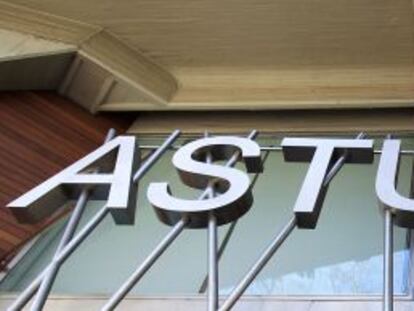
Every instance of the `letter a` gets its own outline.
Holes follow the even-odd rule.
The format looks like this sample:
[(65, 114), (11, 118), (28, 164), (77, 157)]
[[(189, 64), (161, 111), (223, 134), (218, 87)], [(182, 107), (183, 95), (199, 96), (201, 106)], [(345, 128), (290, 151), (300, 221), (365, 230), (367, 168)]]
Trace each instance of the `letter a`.
[[(130, 192), (132, 176), (132, 170), (136, 168), (137, 162), (134, 157), (135, 145), (135, 137), (129, 136), (120, 136), (105, 144), (86, 156), (7, 205), (19, 221), (26, 223), (34, 223), (43, 219), (51, 214), (69, 200), (76, 198), (83, 186), (96, 186), (91, 193), (94, 199), (107, 199), (107, 206), (111, 211), (112, 215), (117, 223), (132, 223), (134, 214), (136, 197), (135, 195), (136, 187)], [(101, 173), (87, 172), (94, 169), (99, 168)], [(109, 171), (113, 173), (106, 173)]]

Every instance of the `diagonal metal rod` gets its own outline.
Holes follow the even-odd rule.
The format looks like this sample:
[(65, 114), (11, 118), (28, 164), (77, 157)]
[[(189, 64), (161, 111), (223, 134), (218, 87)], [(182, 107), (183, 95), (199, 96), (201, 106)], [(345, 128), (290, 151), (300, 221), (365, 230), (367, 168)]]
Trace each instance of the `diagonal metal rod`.
[(135, 285), (145, 274), (157, 260), (172, 243), (176, 239), (186, 226), (187, 220), (184, 218), (177, 222), (171, 230), (155, 248), (151, 253), (144, 261), (127, 280), (112, 296), (106, 304), (102, 307), (101, 311), (109, 311), (114, 310), (117, 306), (128, 293)]
[[(73, 212), (72, 212), (66, 225), (64, 231), (63, 235), (55, 252), (54, 258), (56, 257), (68, 243), (72, 238), (74, 234), (82, 216), (89, 198), (90, 192), (89, 188), (84, 188), (79, 197)], [(52, 262), (52, 264), (44, 278), (43, 278), (40, 286), (38, 290), (31, 308), (32, 311), (42, 310), (43, 307), (46, 301), (51, 289), (60, 267), (58, 262)], [(105, 139), (104, 143), (107, 143), (115, 137), (116, 133), (115, 129), (110, 129)], [(99, 170), (95, 170), (96, 173)]]
[[(240, 153), (239, 151), (236, 151), (230, 159), (226, 162), (225, 167), (231, 167), (235, 165), (238, 160)], [(247, 137), (247, 138), (252, 140), (256, 138), (258, 134), (258, 131), (256, 130), (252, 130)], [(205, 199), (208, 197), (209, 193), (209, 189), (207, 188), (200, 196), (198, 199), (200, 200)]]
[[(34, 295), (41, 285), (43, 280), (47, 274), (53, 270), (55, 264), (62, 265), (64, 262), (98, 225), (105, 217), (110, 212), (106, 205), (96, 213), (92, 218), (81, 230), (81, 231), (74, 236), (53, 259), (51, 263), (45, 268), (17, 298), (12, 305), (8, 307), (7, 311), (20, 311)], [(154, 154), (145, 161), (135, 175), (133, 180), (136, 184), (155, 163), (178, 137), (179, 132), (175, 131), (169, 137), (159, 148)]]
[[(217, 256), (218, 261), (220, 260), (228, 244), (236, 226), (238, 221), (236, 219), (235, 221), (231, 223), (221, 243), (218, 251)], [(208, 274), (204, 279), (200, 287), (198, 292), (200, 293), (204, 293), (207, 289), (208, 283)], [(258, 179), (260, 173), (256, 173), (253, 178), (252, 182), (250, 184), (250, 188), (253, 189)], [(262, 159), (262, 164), (264, 165), (267, 159), (270, 154), (270, 151), (266, 151), (266, 152)]]
[[(139, 281), (142, 277), (156, 261), (160, 257), (164, 251), (175, 239), (178, 236), (182, 229), (175, 235), (172, 235), (172, 232), (175, 232), (176, 224), (165, 239), (159, 243), (153, 251), (147, 258), (135, 271), (121, 286), (111, 297), (105, 305), (101, 309), (101, 311), (110, 311), (114, 310), (128, 293)], [(232, 166), (237, 162), (239, 156), (239, 152), (235, 152), (235, 154), (230, 158), (226, 164), (227, 167)], [(207, 187), (203, 193), (199, 196), (198, 200), (202, 200), (208, 198), (211, 194), (211, 188)], [(254, 129), (248, 136), (249, 139), (253, 139), (257, 136), (258, 132)], [(185, 227), (187, 219), (181, 221), (183, 222), (182, 226)], [(174, 236), (171, 240), (167, 238), (170, 235)], [(211, 185), (212, 187), (215, 185)]]
[(293, 216), (282, 230), (273, 240), (259, 258), (254, 264), (249, 271), (232, 292), (223, 304), (219, 311), (226, 311), (231, 309), (238, 300), (243, 294), (248, 287), (268, 262), (290, 234), (296, 226), (296, 218)]
[[(217, 232), (217, 224), (213, 224), (217, 221), (213, 215), (210, 215), (209, 224), (209, 272), (204, 281), (206, 285), (213, 286), (209, 292), (209, 296), (208, 300), (209, 304), (209, 309), (215, 307), (216, 311), (218, 308), (218, 262), (224, 250), (225, 245), (223, 245), (217, 253), (217, 245), (218, 241)], [(224, 166), (228, 167), (234, 166), (237, 161), (240, 154), (237, 150), (233, 155)], [(211, 185), (211, 188), (207, 188), (203, 194), (201, 195), (199, 199), (204, 199), (208, 197), (214, 189), (214, 185)], [(256, 138), (258, 134), (258, 130), (252, 130), (247, 137), (247, 138), (252, 140)], [(227, 232), (227, 235), (224, 240), (225, 242), (227, 239), (226, 245), (230, 237)], [(230, 232), (234, 231), (234, 225), (233, 228)]]
[[(240, 281), (236, 287), (231, 293), (220, 308), (219, 311), (226, 311), (230, 310), (261, 271), (290, 234), (297, 225), (296, 217), (292, 217), (280, 233), (276, 236), (247, 273), (244, 278)], [(324, 179), (323, 186), (327, 186), (332, 179), (337, 173), (345, 162), (347, 155), (346, 151), (334, 164)], [(360, 133), (355, 139), (360, 139), (365, 137), (364, 133)]]
[(175, 130), (163, 143), (154, 153), (150, 155), (143, 165), (141, 165), (133, 177), (133, 181), (136, 182), (146, 173), (167, 150), (179, 136), (181, 134), (180, 130)]
[[(105, 217), (109, 211), (105, 206), (96, 214), (94, 216), (82, 230), (78, 233), (75, 236), (61, 251), (56, 259), (56, 261), (63, 263), (70, 255), (84, 240), (94, 229)], [(36, 292), (41, 284), (42, 281), (48, 272), (51, 265), (49, 264), (32, 282), (19, 296), (13, 303), (12, 305), (8, 307), (7, 311), (20, 311), (25, 305), (33, 296)]]

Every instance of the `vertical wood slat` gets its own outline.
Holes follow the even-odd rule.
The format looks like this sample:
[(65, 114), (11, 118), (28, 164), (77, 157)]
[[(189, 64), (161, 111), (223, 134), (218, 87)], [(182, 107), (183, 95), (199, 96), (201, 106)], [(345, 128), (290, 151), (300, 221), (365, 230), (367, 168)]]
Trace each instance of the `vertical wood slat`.
[(52, 216), (43, 223), (32, 225), (25, 225), (17, 223), (5, 206), (12, 200), (29, 190), (46, 179), (93, 150), (101, 144), (109, 128), (115, 128), (118, 133), (125, 132), (133, 120), (133, 116), (123, 115), (107, 115), (93, 116), (85, 110), (73, 103), (52, 92), (4, 92), (0, 93), (0, 262), (35, 234), (56, 219)]

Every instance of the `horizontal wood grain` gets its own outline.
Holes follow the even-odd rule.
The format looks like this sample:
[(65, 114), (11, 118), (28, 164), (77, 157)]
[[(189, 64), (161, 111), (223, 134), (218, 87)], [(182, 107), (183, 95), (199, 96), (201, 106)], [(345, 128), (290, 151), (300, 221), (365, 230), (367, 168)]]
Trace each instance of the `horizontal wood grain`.
[[(159, 0), (129, 2), (86, 0), (7, 0), (2, 2), (6, 9), (4, 14), (7, 22), (13, 15), (17, 30), (36, 34), (38, 28), (43, 36), (63, 41), (72, 40), (91, 60), (116, 73), (130, 85), (134, 86), (133, 90), (116, 86), (116, 96), (110, 96), (92, 111), (191, 110), (253, 110), (345, 108), (412, 107), (414, 103), (414, 20), (412, 1), (400, 0), (333, 0), (310, 1), (302, 0), (248, 1), (192, 1), (190, 5), (184, 0), (173, 1)], [(87, 36), (80, 25), (89, 25), (91, 30)], [(68, 31), (57, 34), (55, 28)], [(40, 23), (43, 17), (48, 23)]]
[(135, 48), (146, 52), (148, 56), (158, 60), (168, 68), (180, 68), (185, 67), (200, 68), (213, 66), (234, 67), (270, 66), (287, 67), (309, 65), (327, 65), (342, 66), (376, 64), (401, 64), (412, 63), (414, 42), (413, 13), (412, 2), (405, 0), (339, 0), (335, 1), (325, 0), (314, 1), (294, 0), (255, 1), (243, 0), (222, 1), (218, 0), (188, 2), (184, 0), (169, 1), (164, 0), (127, 1), (77, 0), (7, 0), (6, 2), (20, 5), (30, 9), (101, 27), (111, 32)]
[(59, 51), (67, 50), (76, 48), (75, 46), (70, 44), (66, 44), (61, 42), (42, 39), (29, 34), (21, 33), (14, 31), (9, 31), (4, 29), (0, 29), (0, 39), (2, 43), (0, 46), (0, 59), (7, 57), (13, 57), (29, 55), (51, 53)]
[(120, 133), (125, 132), (132, 120), (130, 116), (122, 115), (107, 115), (93, 116), (85, 110), (73, 103), (51, 92), (1, 92), (0, 97), (0, 238), (0, 263), (2, 258), (14, 251), (35, 234), (64, 212), (68, 212), (65, 208), (49, 219), (42, 223), (34, 225), (19, 224), (5, 206), (9, 202), (32, 188), (96, 148), (102, 143), (109, 128), (114, 128)]
[(4, 1), (0, 1), (0, 27), (14, 31), (20, 31), (24, 33), (29, 33), (41, 38), (56, 40), (72, 44), (76, 44), (81, 42), (100, 30), (100, 28), (92, 25), (67, 18), (63, 18), (55, 15), (44, 12), (40, 12), (26, 7), (17, 5), (13, 2), (8, 3)]
[(257, 129), (260, 133), (267, 134), (279, 133), (286, 134), (329, 133), (357, 133), (362, 131), (370, 133), (406, 132), (414, 133), (414, 109), (407, 108), (405, 109), (381, 109), (319, 110), (311, 111), (307, 110), (285, 111), (214, 112), (148, 112), (140, 114), (128, 131), (135, 134), (157, 134), (164, 135), (175, 129), (181, 129), (184, 134), (203, 134), (206, 130), (212, 133), (247, 133), (252, 129)]
[(80, 54), (110, 72), (115, 76), (133, 86), (151, 99), (157, 104), (167, 103), (177, 90), (177, 83), (174, 77), (168, 72), (137, 50), (135, 50), (125, 44), (116, 37), (106, 31), (103, 31), (91, 37), (80, 45)]

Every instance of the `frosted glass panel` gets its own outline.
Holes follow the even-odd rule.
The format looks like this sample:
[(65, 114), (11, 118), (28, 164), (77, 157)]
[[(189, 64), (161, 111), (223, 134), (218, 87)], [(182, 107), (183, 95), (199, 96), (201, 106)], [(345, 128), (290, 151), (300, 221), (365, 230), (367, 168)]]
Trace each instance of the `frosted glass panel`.
[[(346, 164), (330, 185), (324, 206), (316, 230), (295, 230), (246, 292), (247, 294), (262, 295), (344, 295), (381, 294), (382, 287), (382, 218), (374, 192), (374, 182), (378, 158), (373, 165), (354, 165)], [(62, 268), (53, 288), (54, 293), (75, 294), (110, 294), (129, 276), (170, 229), (158, 221), (152, 208), (147, 201), (145, 194), (149, 181), (169, 181), (174, 194), (188, 198), (197, 198), (198, 192), (182, 185), (171, 162), (172, 152), (168, 152), (139, 185), (136, 221), (135, 226), (116, 226), (111, 217), (107, 218), (70, 258)], [(220, 292), (225, 295), (230, 291), (254, 262), (263, 250), (292, 215), (292, 208), (309, 164), (285, 163), (280, 152), (272, 152), (269, 157), (254, 189), (254, 206), (239, 222), (220, 262)], [(139, 284), (132, 290), (131, 294), (161, 295), (196, 294), (206, 274), (206, 256), (207, 240), (206, 231), (194, 229), (185, 231), (145, 276)], [(59, 240), (65, 220), (62, 220), (44, 234), (31, 250), (0, 285), (0, 291), (21, 291), (41, 270), (51, 258)], [(408, 275), (408, 236), (406, 230), (395, 228), (395, 292), (401, 294), (407, 293)], [(411, 158), (403, 157), (400, 172), (400, 191), (407, 195), (412, 163)], [(81, 226), (102, 206), (103, 202), (94, 201), (89, 204)], [(229, 226), (223, 226), (219, 231), (221, 240)], [(263, 139), (260, 144), (276, 143), (276, 141)]]

